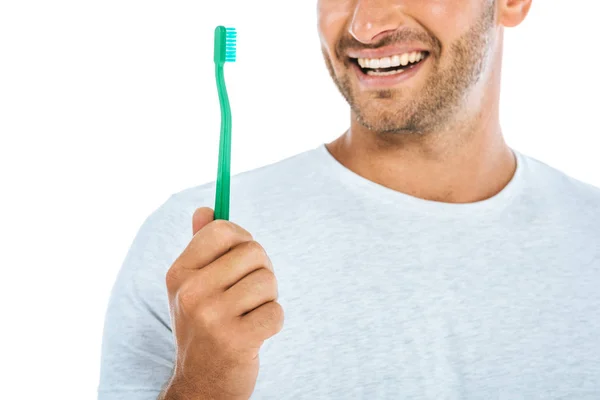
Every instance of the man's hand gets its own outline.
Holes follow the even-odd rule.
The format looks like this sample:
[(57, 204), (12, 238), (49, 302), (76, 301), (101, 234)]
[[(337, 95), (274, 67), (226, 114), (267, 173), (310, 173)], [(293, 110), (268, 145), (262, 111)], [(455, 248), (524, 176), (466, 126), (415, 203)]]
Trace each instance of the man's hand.
[(250, 233), (232, 222), (214, 219), (213, 209), (207, 208), (198, 208), (193, 215), (193, 239), (169, 269), (166, 276), (173, 330), (175, 336), (177, 356), (173, 375), (162, 395), (165, 400), (175, 399), (248, 400), (254, 390), (259, 368), (259, 350), (265, 340), (279, 332), (283, 327), (284, 314), (280, 305), (275, 301), (278, 297), (277, 284), (272, 264), (264, 249), (254, 240)]

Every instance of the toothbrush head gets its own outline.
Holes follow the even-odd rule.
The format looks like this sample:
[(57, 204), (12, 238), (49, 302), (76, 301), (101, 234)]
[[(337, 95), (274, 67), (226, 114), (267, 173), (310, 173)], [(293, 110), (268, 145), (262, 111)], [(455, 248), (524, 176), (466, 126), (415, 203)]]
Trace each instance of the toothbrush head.
[(215, 29), (214, 60), (216, 64), (223, 64), (226, 62), (236, 62), (236, 45), (237, 33), (235, 28), (228, 28), (221, 26), (217, 26)]

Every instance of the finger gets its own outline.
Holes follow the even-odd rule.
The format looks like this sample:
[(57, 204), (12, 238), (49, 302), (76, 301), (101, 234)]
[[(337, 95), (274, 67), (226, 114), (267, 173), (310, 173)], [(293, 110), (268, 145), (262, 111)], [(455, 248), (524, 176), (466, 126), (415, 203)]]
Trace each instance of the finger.
[(240, 317), (240, 329), (244, 332), (256, 342), (260, 343), (280, 332), (283, 326), (284, 320), (284, 311), (280, 304), (275, 301), (271, 301), (262, 305), (244, 316)]
[(202, 297), (210, 297), (218, 293), (223, 293), (233, 286), (249, 274), (260, 269), (265, 269), (273, 273), (274, 269), (271, 261), (263, 247), (258, 243), (254, 241), (250, 241), (239, 244), (235, 247), (215, 261), (203, 268), (195, 270), (186, 269), (181, 272), (188, 275), (185, 285), (190, 287)]
[(258, 243), (254, 241), (250, 241), (239, 244), (221, 257), (200, 270), (190, 279), (195, 280), (193, 284), (199, 287), (211, 288), (211, 291), (216, 291), (223, 292), (227, 290), (247, 275), (258, 269), (265, 268), (273, 273), (274, 272), (273, 265), (264, 248)]
[(187, 246), (174, 262), (166, 274), (166, 283), (169, 294), (175, 294), (186, 280), (197, 271), (216, 260), (233, 247), (239, 244), (253, 239), (251, 234), (236, 224), (223, 220), (216, 220), (210, 222), (198, 231)]
[(211, 208), (207, 207), (201, 207), (197, 208), (193, 214), (192, 220), (193, 236), (202, 228), (210, 222), (214, 220), (214, 212)]
[(176, 263), (180, 268), (187, 269), (197, 269), (205, 267), (226, 253), (232, 248), (239, 244), (253, 239), (252, 235), (247, 231), (238, 225), (229, 221), (219, 219), (211, 221), (196, 233), (188, 245), (177, 259)]
[(260, 268), (246, 276), (230, 288), (224, 292), (220, 300), (225, 308), (230, 311), (232, 316), (241, 316), (248, 313), (266, 303), (277, 299), (278, 295), (277, 282), (274, 274), (266, 268)]

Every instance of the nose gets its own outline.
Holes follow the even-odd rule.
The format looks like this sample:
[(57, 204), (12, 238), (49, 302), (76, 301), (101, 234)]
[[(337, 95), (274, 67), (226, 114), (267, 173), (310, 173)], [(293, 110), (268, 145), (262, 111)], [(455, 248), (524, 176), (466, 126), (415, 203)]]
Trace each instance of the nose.
[(403, 15), (398, 4), (398, 0), (357, 0), (353, 16), (349, 29), (350, 34), (357, 40), (363, 43), (368, 44), (376, 42), (382, 37), (398, 29), (403, 22)]

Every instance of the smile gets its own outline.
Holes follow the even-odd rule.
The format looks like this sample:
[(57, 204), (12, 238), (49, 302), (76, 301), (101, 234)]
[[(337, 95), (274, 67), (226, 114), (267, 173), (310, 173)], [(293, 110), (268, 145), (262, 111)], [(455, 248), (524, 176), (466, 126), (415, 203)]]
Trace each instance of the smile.
[(389, 57), (371, 59), (367, 58), (351, 58), (350, 60), (359, 79), (363, 85), (371, 87), (387, 87), (408, 79), (416, 74), (429, 55), (429, 52), (415, 51), (417, 52), (405, 53), (396, 55)]

